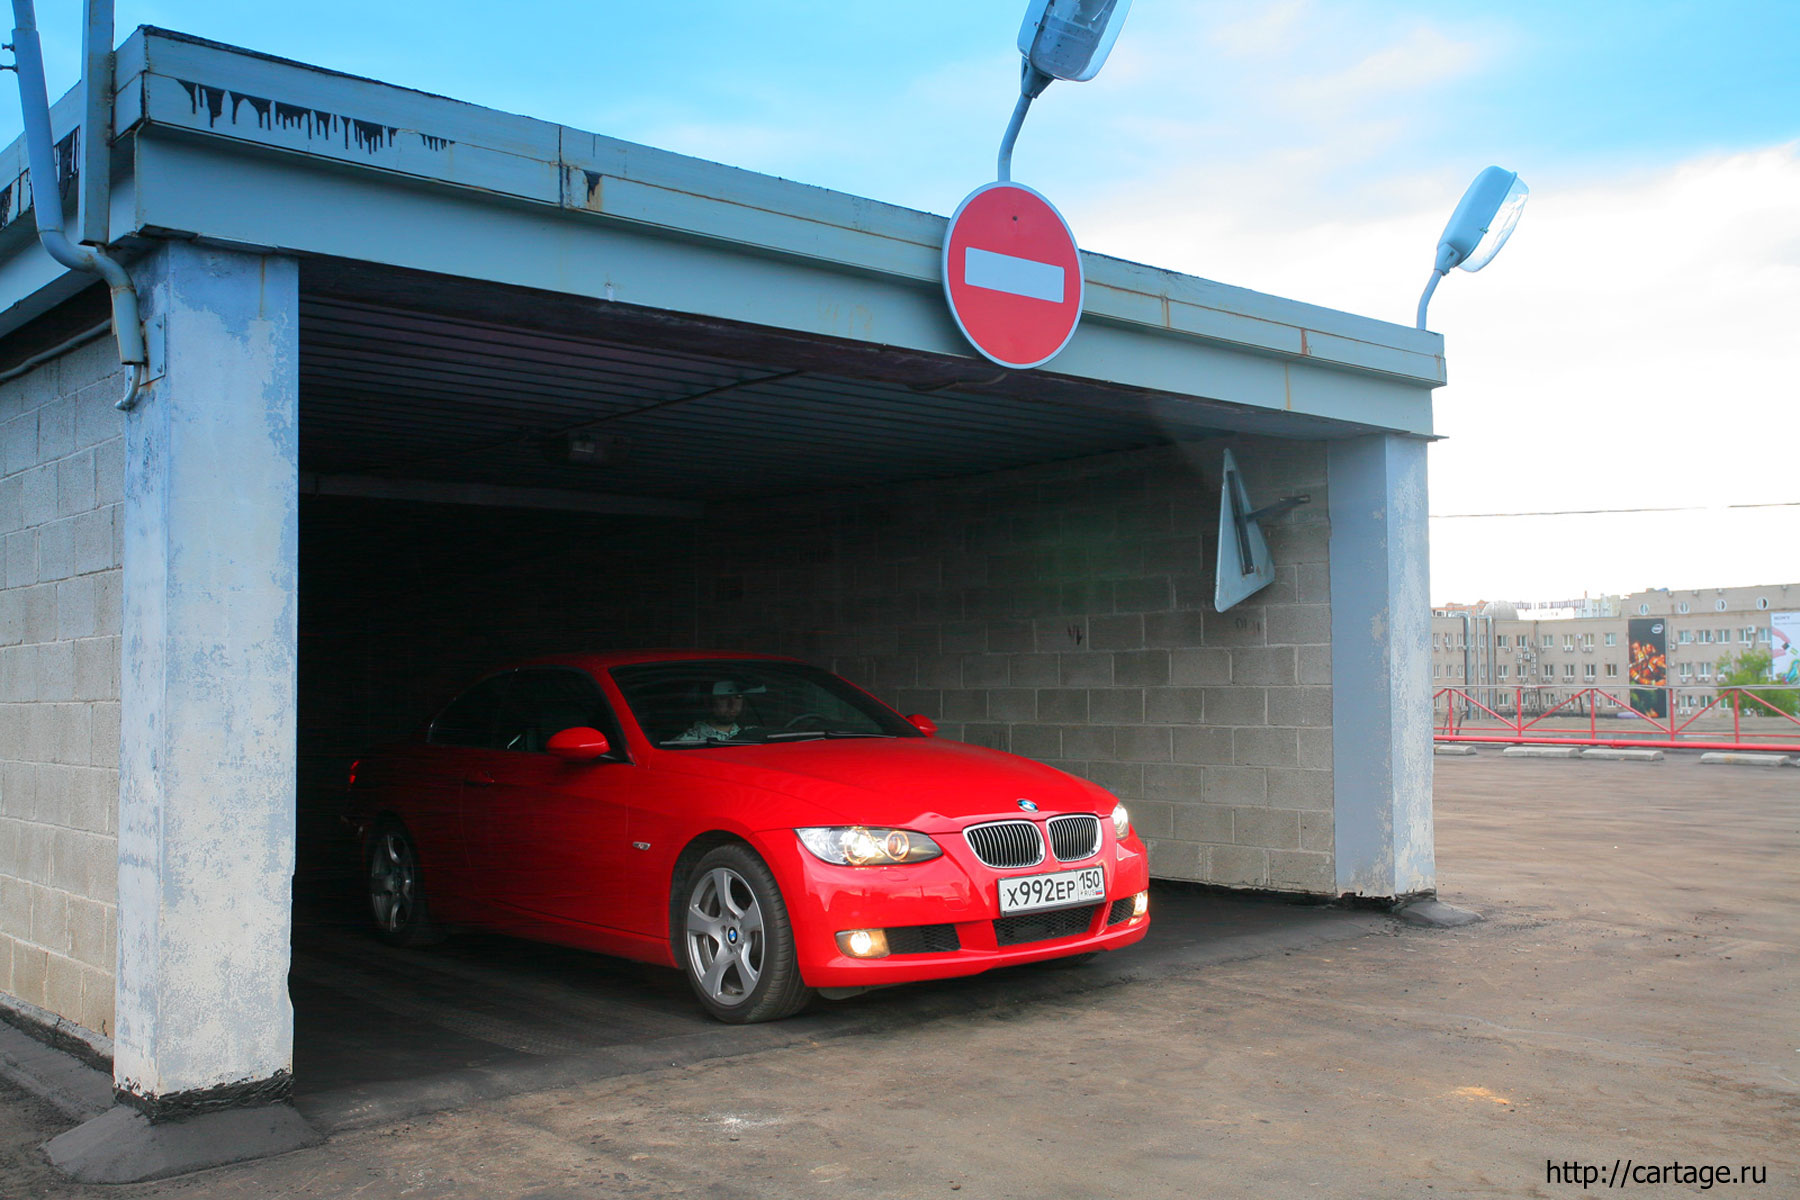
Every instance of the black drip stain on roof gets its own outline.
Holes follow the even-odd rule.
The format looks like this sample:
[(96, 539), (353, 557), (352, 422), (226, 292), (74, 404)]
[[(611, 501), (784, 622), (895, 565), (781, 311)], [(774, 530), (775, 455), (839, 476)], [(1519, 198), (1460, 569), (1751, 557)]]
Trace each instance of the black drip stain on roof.
[(270, 121), (270, 111), (272, 103), (269, 99), (242, 93), (230, 93), (232, 112), (231, 120), (235, 123), (238, 119), (238, 109), (241, 104), (248, 103), (257, 115), (257, 124), (259, 128), (272, 128)]
[(225, 96), (225, 90), (186, 80), (178, 80), (189, 95), (193, 113), (197, 116), (203, 101), (209, 115), (209, 127), (214, 126), (223, 112)]
[[(252, 94), (227, 91), (190, 80), (177, 80), (189, 95), (192, 110), (197, 116), (204, 104), (210, 126), (215, 126), (226, 110), (229, 99), (229, 122), (238, 124), (241, 106), (249, 105), (259, 129), (303, 130), (306, 138), (332, 137), (341, 129), (344, 148), (357, 148), (370, 155), (393, 145), (400, 128), (382, 123), (358, 119), (302, 105), (296, 105)], [(422, 146), (439, 153), (456, 143), (451, 139), (418, 132)]]
[(600, 172), (584, 169), (583, 173), (585, 177), (587, 189), (586, 203), (591, 203), (602, 182), (603, 176)]

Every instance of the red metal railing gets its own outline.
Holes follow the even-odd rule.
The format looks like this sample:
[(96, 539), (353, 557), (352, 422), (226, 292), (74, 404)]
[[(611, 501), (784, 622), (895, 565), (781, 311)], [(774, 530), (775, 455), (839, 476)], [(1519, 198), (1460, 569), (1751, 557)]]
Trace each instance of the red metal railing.
[[(1590, 746), (1800, 752), (1800, 720), (1757, 694), (1760, 686), (1722, 687), (1684, 712), (1678, 700), (1683, 688), (1634, 686), (1627, 691), (1641, 708), (1597, 686), (1579, 689), (1551, 703), (1543, 695), (1554, 688), (1479, 686), (1440, 688), (1434, 695), (1434, 741), (1458, 743), (1559, 744)], [(1607, 728), (1622, 718), (1634, 722), (1633, 726)], [(1724, 728), (1722, 718), (1728, 708), (1731, 718), (1729, 732)], [(1696, 727), (1707, 714), (1716, 714), (1703, 728)], [(1644, 697), (1659, 698), (1662, 703), (1646, 703)], [(1613, 710), (1602, 717), (1602, 706)]]

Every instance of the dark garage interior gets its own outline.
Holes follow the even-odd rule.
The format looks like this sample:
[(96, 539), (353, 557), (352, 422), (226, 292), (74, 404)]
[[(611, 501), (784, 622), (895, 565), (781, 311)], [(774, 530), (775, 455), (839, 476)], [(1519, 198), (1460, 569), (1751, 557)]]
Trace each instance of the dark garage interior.
[(301, 307), (300, 774), (293, 972), (297, 1088), (303, 1094), (654, 1038), (715, 1033), (674, 973), (490, 935), (465, 935), (432, 950), (388, 951), (365, 933), (355, 849), (340, 819), (347, 766), (365, 748), (406, 735), (465, 683), (505, 660), (561, 651), (699, 645), (797, 655), (838, 671), (893, 704), (940, 720), (945, 735), (1056, 761), (1133, 800), (1143, 788), (1141, 770), (1037, 737), (1041, 722), (1132, 721), (1133, 713), (1040, 711), (1079, 693), (1058, 655), (1102, 644), (1111, 614), (1168, 609), (1186, 637), (1201, 641), (1217, 484), (1189, 459), (1194, 446), (1243, 429), (1242, 414), (1037, 376), (996, 378), (985, 364), (872, 351), (555, 297), (333, 264), (306, 264)]

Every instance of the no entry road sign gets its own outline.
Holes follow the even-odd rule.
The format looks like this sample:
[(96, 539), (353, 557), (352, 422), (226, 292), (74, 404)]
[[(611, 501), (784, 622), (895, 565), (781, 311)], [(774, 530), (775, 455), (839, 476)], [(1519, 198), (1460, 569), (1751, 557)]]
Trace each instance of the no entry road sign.
[(983, 186), (965, 198), (951, 219), (943, 250), (943, 275), (949, 307), (960, 329), (977, 350), (992, 361), (1010, 368), (1035, 368), (1057, 355), (1072, 336), (1080, 317), (1085, 287), (1074, 237), (1058, 212), (1041, 194), (1019, 184), (995, 182)]

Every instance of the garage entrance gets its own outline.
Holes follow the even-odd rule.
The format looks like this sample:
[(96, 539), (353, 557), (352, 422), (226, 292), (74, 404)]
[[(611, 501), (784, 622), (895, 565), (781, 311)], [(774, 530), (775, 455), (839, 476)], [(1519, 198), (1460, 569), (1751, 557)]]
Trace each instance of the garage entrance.
[[(110, 1038), (119, 1095), (144, 1113), (181, 1115), (288, 1095), (295, 1061), (288, 996), (291, 883), (332, 869), (339, 782), (352, 755), (414, 724), (456, 683), (500, 658), (574, 646), (710, 645), (792, 654), (832, 668), (958, 738), (1030, 756), (1096, 780), (1130, 804), (1158, 877), (1307, 895), (1399, 896), (1432, 888), (1424, 452), (1443, 363), (1436, 335), (1089, 254), (1082, 329), (1047, 369), (1006, 373), (969, 354), (941, 297), (943, 219), (170, 33), (140, 28), (117, 50), (111, 243), (131, 267), (153, 360), (127, 414), (112, 407), (129, 382), (90, 333), (59, 342), (39, 323), (88, 287), (26, 237), (20, 149), (0, 155), (0, 335), (11, 380), (0, 395), (0, 522), (6, 525), (0, 688), (5, 877), (31, 904), (0, 911), (4, 987), (35, 1011)], [(1223, 614), (1210, 604), (1218, 454), (1231, 447), (1256, 503), (1309, 495), (1267, 530), (1277, 569), (1273, 585)]]

